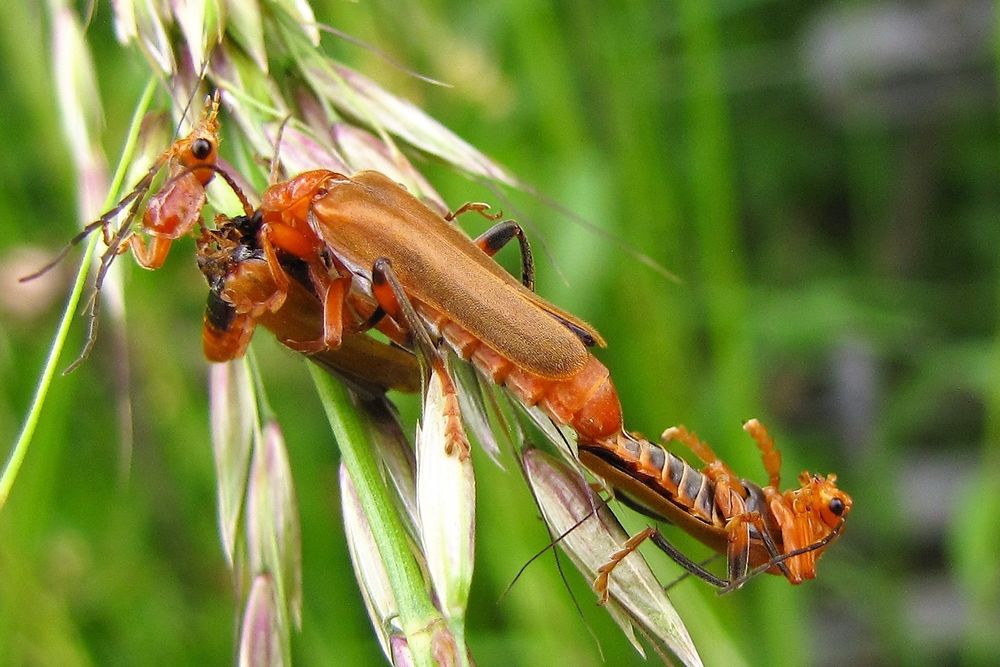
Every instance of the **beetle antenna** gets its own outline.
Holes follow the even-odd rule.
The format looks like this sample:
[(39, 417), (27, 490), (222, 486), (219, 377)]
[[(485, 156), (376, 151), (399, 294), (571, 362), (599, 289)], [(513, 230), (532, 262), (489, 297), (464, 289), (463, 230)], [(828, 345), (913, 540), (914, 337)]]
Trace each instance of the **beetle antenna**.
[(237, 183), (235, 179), (226, 169), (214, 164), (205, 164), (186, 167), (166, 182), (163, 187), (166, 187), (175, 181), (193, 172), (203, 170), (211, 170), (220, 176), (229, 186), (240, 202), (245, 215), (252, 216), (254, 212), (254, 208), (250, 203), (241, 186)]
[(279, 156), (282, 139), (286, 126), (291, 119), (291, 115), (287, 115), (282, 121), (278, 129), (275, 141), (273, 154), (270, 166), (268, 183), (272, 185), (278, 182), (279, 178), (279, 171), (283, 172)]
[(65, 245), (54, 258), (38, 269), (31, 273), (18, 278), (18, 283), (25, 283), (34, 280), (43, 275), (51, 270), (61, 262), (73, 247), (74, 243), (70, 242)]
[[(187, 98), (184, 106), (182, 109), (174, 134), (175, 139), (180, 136), (182, 125), (192, 106), (198, 90), (200, 86), (206, 80), (207, 69), (209, 62), (207, 58), (202, 63), (191, 91)], [(214, 109), (218, 108), (220, 94), (217, 89), (210, 98), (211, 102), (207, 102), (206, 106), (210, 105)]]
[[(603, 228), (527, 184), (517, 181), (514, 186), (539, 200), (546, 206), (597, 237), (612, 242), (633, 258), (671, 282), (681, 285), (682, 279), (651, 257), (615, 234)], [(499, 199), (508, 202), (508, 206), (516, 213), (518, 209), (500, 188), (494, 182), (477, 179)], [(553, 255), (545, 242), (544, 236), (539, 235), (537, 229), (530, 221), (529, 217), (518, 215), (518, 220), (534, 229), (532, 236), (541, 241), (543, 249), (551, 260)]]
[(429, 84), (449, 88), (454, 86), (445, 82), (440, 81), (411, 69), (382, 50), (373, 45), (345, 32), (339, 30), (327, 24), (321, 23), (312, 23), (312, 25), (321, 31), (331, 34), (349, 43), (359, 47), (376, 55), (392, 66), (398, 69), (406, 74)]

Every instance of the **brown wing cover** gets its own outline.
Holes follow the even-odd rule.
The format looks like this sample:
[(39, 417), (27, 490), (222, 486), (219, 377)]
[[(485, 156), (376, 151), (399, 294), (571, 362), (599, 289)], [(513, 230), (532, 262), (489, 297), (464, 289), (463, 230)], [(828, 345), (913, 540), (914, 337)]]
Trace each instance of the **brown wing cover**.
[(377, 172), (360, 172), (347, 181), (336, 182), (313, 206), (318, 233), (334, 253), (351, 263), (369, 268), (380, 257), (388, 258), (410, 297), (440, 311), (522, 369), (553, 378), (569, 377), (585, 365), (589, 352), (578, 337), (552, 316), (567, 319), (600, 340), (600, 336), (587, 324), (562, 311), (531, 292), (477, 248), (463, 232), (440, 217), (391, 179)]

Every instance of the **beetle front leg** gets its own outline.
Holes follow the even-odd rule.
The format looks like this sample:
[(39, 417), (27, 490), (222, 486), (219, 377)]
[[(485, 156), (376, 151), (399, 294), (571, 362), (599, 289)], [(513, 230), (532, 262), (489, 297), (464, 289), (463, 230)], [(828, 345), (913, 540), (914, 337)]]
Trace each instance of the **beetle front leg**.
[(310, 274), (319, 294), (322, 305), (322, 321), (323, 325), (321, 338), (311, 341), (294, 341), (282, 338), (282, 343), (294, 350), (307, 355), (314, 354), (330, 349), (338, 349), (342, 344), (344, 332), (344, 310), (345, 302), (351, 286), (351, 276), (339, 276), (331, 280), (328, 276), (324, 276), (322, 280), (318, 279), (311, 269)]
[[(429, 332), (417, 312), (392, 268), (391, 263), (387, 258), (380, 258), (375, 261), (372, 272), (372, 292), (381, 309), (394, 320), (409, 331), (410, 337), (421, 361), (430, 366), (431, 371), (437, 374), (441, 382), (444, 405), (443, 411), (448, 422), (446, 433), (456, 434), (464, 434), (464, 429), (462, 425), (456, 385), (448, 370), (444, 359), (433, 342)], [(467, 458), (471, 455), (466, 437), (447, 437), (445, 448), (448, 455), (456, 454), (461, 461)]]
[(281, 264), (277, 256), (276, 247), (284, 247), (283, 237), (287, 228), (283, 226), (275, 226), (265, 223), (261, 228), (259, 234), (259, 242), (275, 284), (275, 290), (271, 296), (259, 304), (269, 311), (274, 312), (280, 309), (287, 297), (289, 286), (289, 276)]
[[(308, 274), (314, 292), (321, 302), (322, 328), (320, 336), (313, 340), (293, 340), (283, 337), (279, 338), (280, 342), (290, 348), (303, 354), (310, 355), (341, 347), (345, 331), (345, 321), (346, 303), (350, 293), (352, 282), (351, 275), (345, 270), (337, 271), (336, 266), (329, 270), (325, 264), (318, 261), (308, 264)], [(330, 270), (336, 271), (336, 277), (331, 278)]]

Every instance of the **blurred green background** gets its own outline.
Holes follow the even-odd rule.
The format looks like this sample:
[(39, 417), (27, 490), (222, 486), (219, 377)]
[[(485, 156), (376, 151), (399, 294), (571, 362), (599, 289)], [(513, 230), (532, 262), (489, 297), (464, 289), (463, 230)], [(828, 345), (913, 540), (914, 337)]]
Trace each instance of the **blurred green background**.
[[(699, 431), (738, 472), (763, 483), (762, 467), (739, 423), (752, 415), (768, 423), (785, 457), (785, 486), (803, 469), (834, 473), (856, 502), (846, 533), (820, 563), (818, 580), (794, 589), (778, 577), (763, 577), (727, 598), (690, 579), (670, 593), (707, 664), (994, 664), (1000, 652), (1000, 352), (997, 328), (1000, 148), (997, 106), (997, 7), (992, 1), (827, 3), (760, 1), (400, 3), (375, 0), (359, 4), (313, 2), (319, 19), (378, 46), (397, 60), (454, 87), (433, 87), (408, 76), (372, 53), (332, 38), (323, 41), (332, 54), (419, 105), (552, 199), (601, 229), (569, 220), (537, 197), (507, 192), (503, 198), (432, 163), (418, 164), (453, 205), (469, 200), (491, 200), (524, 223), (535, 242), (540, 293), (593, 323), (610, 342), (598, 355), (613, 370), (630, 428), (652, 436), (679, 422)], [(107, 332), (81, 370), (55, 382), (30, 456), (0, 521), (0, 665), (225, 664), (232, 660), (238, 606), (217, 538), (206, 387), (199, 332), (206, 289), (183, 240), (163, 269), (151, 274), (126, 265), (127, 356)], [(0, 317), (0, 444), (15, 441), (68, 286), (69, 268), (25, 289), (15, 283), (72, 236), (77, 219), (73, 168), (54, 101), (48, 17), (32, 3), (14, 2), (0, 18)], [(520, 567), (549, 540), (512, 460), (502, 472), (479, 455), (479, 534), (468, 642), (479, 665), (601, 664), (641, 663), (574, 571), (567, 591), (550, 556), (536, 561), (502, 601), (500, 595)], [(267, 387), (288, 441), (302, 514), (305, 592), (304, 627), (292, 646), (298, 664), (383, 664), (350, 570), (339, 514), (337, 452), (302, 362), (263, 335), (257, 341)], [(147, 73), (143, 59), (114, 40), (109, 6), (101, 2), (89, 30), (107, 119), (103, 148), (115, 157)], [(122, 451), (121, 392), (126, 380), (135, 436), (130, 460)], [(680, 277), (676, 283), (643, 266), (631, 246)], [(665, 582), (678, 574), (670, 562), (648, 554)], [(70, 352), (82, 341), (82, 321), (74, 329)]]

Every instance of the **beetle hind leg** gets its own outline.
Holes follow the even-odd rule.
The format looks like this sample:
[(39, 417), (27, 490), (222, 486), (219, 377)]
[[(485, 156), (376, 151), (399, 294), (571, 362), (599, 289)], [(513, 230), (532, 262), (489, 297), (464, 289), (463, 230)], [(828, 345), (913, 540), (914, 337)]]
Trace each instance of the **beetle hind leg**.
[(464, 434), (456, 385), (448, 370), (445, 360), (432, 340), (431, 336), (392, 268), (391, 262), (386, 258), (379, 258), (374, 263), (372, 273), (372, 292), (380, 308), (390, 317), (409, 331), (411, 341), (422, 363), (430, 367), (430, 371), (436, 373), (440, 380), (444, 397), (443, 411), (448, 422), (446, 430), (447, 436), (445, 447), (448, 454), (456, 454), (462, 461), (471, 455), (468, 441)]

